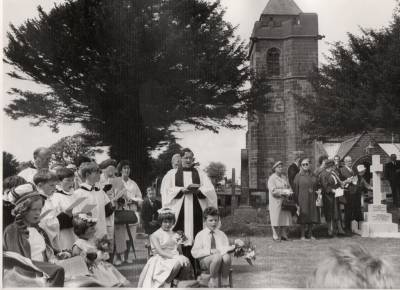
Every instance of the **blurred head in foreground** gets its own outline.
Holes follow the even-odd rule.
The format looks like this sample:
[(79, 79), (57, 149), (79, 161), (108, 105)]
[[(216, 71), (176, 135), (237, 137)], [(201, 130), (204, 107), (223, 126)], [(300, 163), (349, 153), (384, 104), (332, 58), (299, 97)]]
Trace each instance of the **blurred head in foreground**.
[(313, 276), (308, 283), (308, 288), (357, 288), (364, 289), (368, 288), (379, 289), (387, 289), (393, 288), (393, 281), (394, 273), (392, 267), (385, 261), (379, 257), (374, 257), (362, 247), (359, 245), (351, 245), (341, 249), (332, 249), (329, 257), (322, 261), (315, 271)]

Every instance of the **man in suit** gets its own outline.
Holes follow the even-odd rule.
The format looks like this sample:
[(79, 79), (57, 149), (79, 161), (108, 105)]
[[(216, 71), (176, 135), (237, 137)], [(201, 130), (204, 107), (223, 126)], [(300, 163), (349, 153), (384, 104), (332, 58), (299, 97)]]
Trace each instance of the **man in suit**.
[(344, 165), (340, 169), (340, 178), (343, 184), (344, 188), (344, 195), (346, 202), (344, 206), (345, 214), (344, 221), (345, 219), (345, 226), (347, 233), (351, 234), (351, 223), (353, 219), (353, 203), (355, 203), (356, 194), (356, 175), (352, 168), (352, 159), (349, 155), (344, 158)]
[(397, 160), (397, 158), (396, 154), (392, 154), (390, 157), (391, 161), (386, 164), (385, 163), (384, 174), (385, 178), (389, 181), (391, 188), (393, 200), (393, 205), (396, 207), (400, 207), (400, 161)]
[(294, 158), (295, 156), (295, 159), (293, 163), (288, 167), (288, 180), (290, 185), (293, 191), (294, 180), (296, 176), (300, 170), (299, 165), (301, 158), (301, 154), (296, 152)]

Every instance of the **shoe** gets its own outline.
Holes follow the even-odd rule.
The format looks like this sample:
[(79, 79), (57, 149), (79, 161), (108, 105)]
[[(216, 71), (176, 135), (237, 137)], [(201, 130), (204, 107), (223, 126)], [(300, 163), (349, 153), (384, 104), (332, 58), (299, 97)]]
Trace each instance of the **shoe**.
[(281, 238), (273, 238), (273, 241), (276, 242), (281, 242)]
[(310, 236), (311, 241), (312, 240), (316, 240), (317, 239), (313, 236)]
[(122, 261), (120, 259), (116, 259), (114, 263), (115, 266), (118, 266), (122, 264)]
[(292, 241), (290, 238), (286, 237), (282, 237), (280, 238), (284, 241)]
[(300, 240), (302, 241), (306, 241), (308, 240), (304, 237), (301, 237)]
[(129, 256), (126, 261), (126, 263), (130, 264), (134, 263), (134, 259), (133, 258), (129, 258)]
[(208, 288), (218, 288), (218, 281), (214, 281), (216, 280), (211, 278), (209, 281), (208, 286)]

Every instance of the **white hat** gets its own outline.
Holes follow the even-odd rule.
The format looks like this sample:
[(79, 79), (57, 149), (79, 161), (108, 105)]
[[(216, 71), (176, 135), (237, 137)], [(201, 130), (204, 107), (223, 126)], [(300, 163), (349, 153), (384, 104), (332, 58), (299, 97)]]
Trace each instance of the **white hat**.
[(367, 170), (366, 169), (364, 165), (362, 164), (361, 164), (357, 166), (357, 171), (360, 172)]

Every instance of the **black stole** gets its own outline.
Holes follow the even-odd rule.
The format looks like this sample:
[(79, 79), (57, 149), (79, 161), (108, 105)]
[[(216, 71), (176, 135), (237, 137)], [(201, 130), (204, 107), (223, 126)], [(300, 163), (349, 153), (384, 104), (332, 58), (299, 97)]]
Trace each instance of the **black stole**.
[[(198, 198), (203, 199), (207, 197), (199, 191), (195, 192), (197, 193), (193, 193), (193, 220), (194, 226), (193, 230), (194, 234), (193, 239), (197, 233), (203, 229), (203, 216), (201, 207)], [(192, 184), (200, 184), (200, 177), (198, 172), (196, 168), (193, 167), (189, 169), (181, 169), (183, 168), (178, 169), (175, 175), (175, 186), (179, 187), (183, 187), (184, 185), (183, 175), (183, 171), (188, 171), (192, 172)], [(184, 231), (184, 221), (185, 219), (184, 204), (183, 204), (179, 213), (175, 226), (173, 230), (176, 231), (180, 230)], [(181, 192), (174, 198), (183, 198), (183, 193)]]
[(175, 186), (179, 187), (183, 187), (184, 185), (183, 175), (183, 171), (188, 171), (192, 172), (192, 183), (195, 184), (199, 184), (200, 186), (200, 177), (198, 172), (196, 168), (192, 167), (188, 169), (185, 169), (179, 168), (176, 173), (175, 176)]

